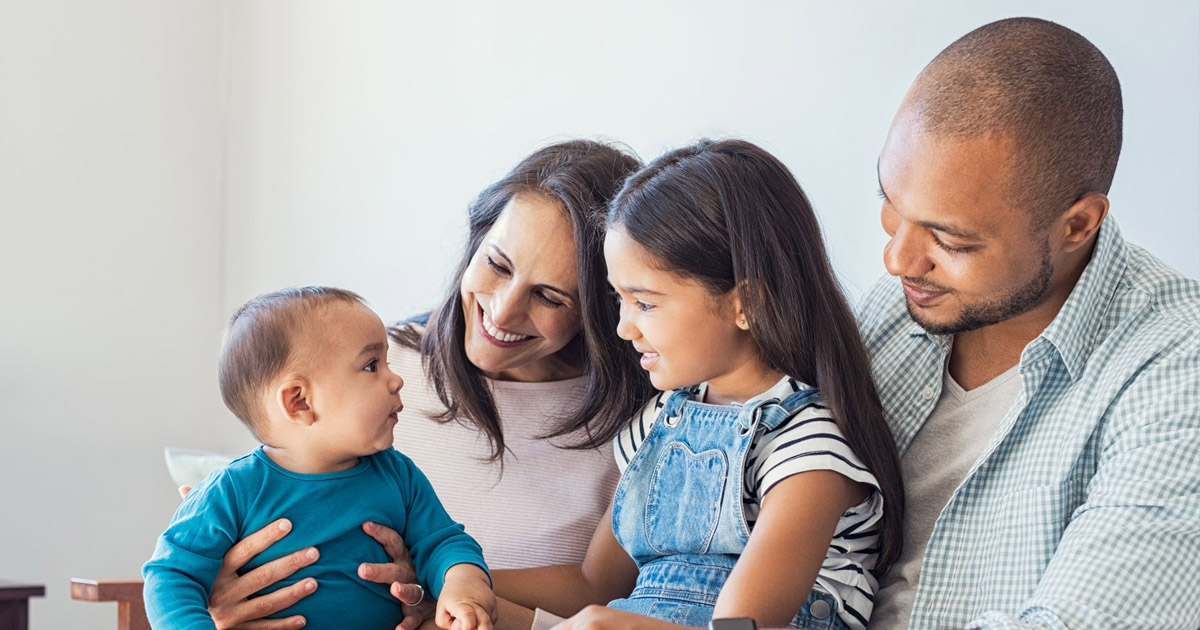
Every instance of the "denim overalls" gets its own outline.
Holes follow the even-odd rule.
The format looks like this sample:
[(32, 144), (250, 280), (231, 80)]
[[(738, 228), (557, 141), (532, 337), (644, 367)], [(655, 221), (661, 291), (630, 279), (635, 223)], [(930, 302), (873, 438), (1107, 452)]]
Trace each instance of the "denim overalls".
[[(628, 598), (615, 600), (608, 606), (692, 627), (708, 627), (719, 592), (749, 540), (750, 533), (744, 516), (742, 494), (745, 460), (759, 428), (774, 429), (818, 395), (817, 389), (804, 389), (783, 399), (756, 400), (745, 406), (716, 406), (690, 400), (697, 390), (693, 388), (673, 392), (622, 476), (614, 497), (613, 526), (616, 539), (637, 563), (639, 573), (635, 589)], [(846, 630), (837, 613), (834, 597), (814, 590), (791, 623), (791, 627)]]

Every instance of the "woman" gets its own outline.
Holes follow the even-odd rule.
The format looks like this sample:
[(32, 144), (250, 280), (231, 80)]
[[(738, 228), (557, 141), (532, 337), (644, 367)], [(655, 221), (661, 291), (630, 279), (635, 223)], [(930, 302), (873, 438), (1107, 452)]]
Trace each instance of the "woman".
[[(619, 310), (608, 289), (602, 247), (606, 206), (626, 177), (640, 166), (637, 160), (611, 146), (591, 141), (569, 141), (537, 150), (479, 196), (469, 210), (469, 239), (447, 296), (433, 314), (393, 327), (389, 364), (407, 382), (402, 394), (406, 408), (397, 426), (396, 447), (414, 459), (431, 480), (450, 513), (481, 543), (490, 564), (500, 569), (579, 562), (617, 481), (617, 469), (606, 446), (653, 392), (632, 348), (615, 336)], [(209, 608), (218, 627), (299, 628), (302, 618), (264, 619), (314, 591), (319, 586), (309, 579), (257, 599), (248, 597), (316, 560), (316, 552), (298, 552), (239, 577), (236, 572), (246, 561), (287, 534), (287, 523), (250, 534), (226, 555), (225, 568), (213, 587)], [(366, 523), (364, 530), (382, 543), (397, 564), (362, 566), (360, 576), (377, 583), (413, 582), (400, 536), (386, 528)], [(416, 586), (392, 590), (404, 602), (418, 602), (421, 594)], [(418, 610), (403, 625), (412, 628), (424, 617)]]

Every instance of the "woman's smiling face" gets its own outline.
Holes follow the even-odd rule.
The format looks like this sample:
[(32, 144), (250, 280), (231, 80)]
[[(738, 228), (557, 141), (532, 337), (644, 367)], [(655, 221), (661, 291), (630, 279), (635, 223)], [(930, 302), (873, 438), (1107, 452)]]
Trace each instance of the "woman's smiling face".
[(578, 258), (572, 225), (566, 213), (556, 202), (539, 194), (516, 194), (505, 207), (482, 241), (464, 273), (460, 288), (465, 320), (465, 351), (470, 362), (491, 377), (503, 380), (545, 382), (577, 376), (582, 368), (577, 357), (563, 351), (580, 333)]

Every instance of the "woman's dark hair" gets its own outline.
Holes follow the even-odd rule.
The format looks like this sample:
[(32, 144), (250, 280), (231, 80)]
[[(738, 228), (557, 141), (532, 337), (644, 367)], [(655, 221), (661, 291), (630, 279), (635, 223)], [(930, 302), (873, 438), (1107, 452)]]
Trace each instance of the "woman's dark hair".
[(870, 362), (853, 316), (829, 263), (817, 218), (799, 183), (782, 163), (758, 146), (738, 140), (705, 141), (667, 153), (630, 178), (612, 203), (608, 221), (662, 261), (666, 270), (700, 282), (715, 296), (737, 290), (760, 359), (769, 368), (818, 387), (848, 443), (878, 479), (885, 506), (880, 533), (880, 554), (875, 573), (882, 576), (898, 558), (902, 541), (903, 492), (897, 452), (873, 382)]
[(544, 432), (544, 439), (571, 435), (572, 439), (566, 448), (597, 448), (612, 440), (654, 392), (632, 346), (616, 337), (619, 309), (608, 288), (603, 249), (607, 205), (627, 177), (642, 165), (636, 158), (608, 144), (585, 140), (574, 140), (547, 146), (527, 156), (506, 176), (483, 191), (468, 209), (469, 233), (465, 249), (444, 301), (430, 316), (424, 330), (404, 322), (388, 329), (396, 343), (421, 351), (424, 368), (446, 410), (435, 419), (443, 423), (454, 419), (471, 423), (488, 436), (492, 448), (491, 461), (501, 461), (506, 448), (503, 430), (485, 375), (469, 361), (465, 351), (465, 322), (460, 287), (465, 271), (484, 238), (510, 200), (518, 194), (536, 194), (557, 202), (571, 221), (578, 255), (579, 298), (582, 326), (578, 337), (563, 349), (580, 362), (586, 379), (582, 404)]

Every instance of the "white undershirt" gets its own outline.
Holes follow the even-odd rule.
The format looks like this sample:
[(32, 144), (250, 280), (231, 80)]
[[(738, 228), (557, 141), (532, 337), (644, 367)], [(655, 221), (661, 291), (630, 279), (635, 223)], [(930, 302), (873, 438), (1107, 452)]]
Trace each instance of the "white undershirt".
[(941, 396), (929, 417), (915, 436), (901, 460), (902, 477), (905, 486), (904, 545), (901, 557), (880, 583), (870, 627), (882, 630), (896, 630), (907, 628), (926, 549), (937, 519), (995, 433), (1020, 391), (1019, 366), (1015, 366), (987, 383), (970, 391), (965, 391), (946, 371)]

